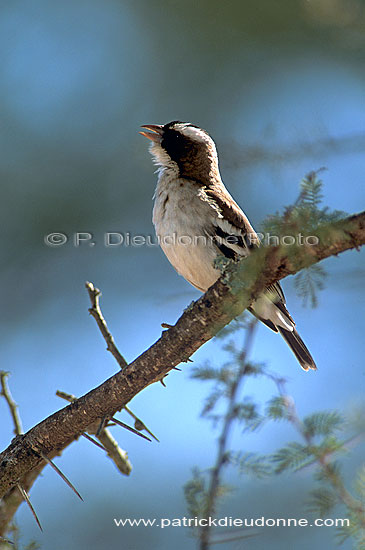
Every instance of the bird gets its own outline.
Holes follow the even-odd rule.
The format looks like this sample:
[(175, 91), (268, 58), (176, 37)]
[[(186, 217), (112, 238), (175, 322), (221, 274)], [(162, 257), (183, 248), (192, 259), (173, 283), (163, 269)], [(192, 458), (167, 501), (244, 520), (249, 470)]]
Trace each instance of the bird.
[[(188, 122), (174, 121), (165, 124), (152, 124), (142, 125), (139, 133), (151, 141), (150, 152), (157, 167), (158, 180), (153, 198), (154, 202), (152, 219), (160, 246), (175, 270), (197, 289), (205, 293), (216, 281), (222, 275), (216, 261), (221, 255), (228, 260), (236, 261), (247, 256), (260, 245), (260, 241), (248, 218), (227, 190), (220, 175), (216, 145), (206, 130)], [(285, 297), (280, 284), (276, 283), (269, 286), (249, 307), (249, 311), (273, 331), (281, 334), (291, 349), (303, 370), (317, 370), (316, 364), (308, 349), (297, 332), (295, 323), (287, 309)]]

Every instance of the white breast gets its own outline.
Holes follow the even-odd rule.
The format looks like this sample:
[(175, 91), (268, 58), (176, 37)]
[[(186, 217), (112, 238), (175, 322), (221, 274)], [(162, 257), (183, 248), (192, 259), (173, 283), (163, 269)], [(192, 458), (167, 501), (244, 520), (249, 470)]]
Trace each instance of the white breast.
[(207, 230), (205, 219), (220, 215), (216, 208), (202, 198), (200, 187), (189, 180), (177, 178), (175, 174), (166, 171), (160, 175), (155, 195), (153, 214), (153, 221), (160, 245), (170, 262), (179, 274), (194, 286), (204, 292), (215, 282), (220, 275), (219, 270), (215, 269), (213, 263), (217, 255), (217, 250)]

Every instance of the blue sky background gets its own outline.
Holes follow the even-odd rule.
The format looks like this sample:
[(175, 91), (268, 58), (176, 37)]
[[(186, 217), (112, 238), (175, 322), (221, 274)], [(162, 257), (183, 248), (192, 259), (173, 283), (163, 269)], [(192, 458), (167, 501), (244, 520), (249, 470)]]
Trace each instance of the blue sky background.
[[(0, 6), (0, 168), (2, 176), (2, 368), (11, 372), (10, 384), (26, 430), (63, 405), (55, 395), (57, 388), (81, 396), (118, 370), (87, 310), (89, 305), (84, 283), (88, 279), (103, 290), (102, 309), (122, 353), (131, 362), (161, 335), (161, 322), (174, 323), (186, 306), (200, 294), (176, 274), (158, 247), (103, 247), (103, 234), (108, 231), (136, 234), (154, 234), (151, 220), (152, 198), (156, 178), (145, 140), (137, 133), (141, 124), (186, 120), (206, 128), (217, 142), (224, 182), (257, 228), (266, 216), (295, 201), (303, 174), (323, 166), (325, 205), (352, 213), (364, 209), (365, 130), (364, 9), (363, 1), (228, 2), (123, 1), (77, 0), (57, 4), (39, 0), (24, 4), (18, 0)], [(41, 535), (24, 505), (17, 516), (23, 544), (34, 538), (45, 548), (132, 548), (194, 549), (195, 543), (184, 529), (116, 529), (113, 517), (183, 517), (186, 513), (182, 488), (195, 465), (203, 469), (211, 466), (217, 433), (199, 415), (209, 386), (189, 379), (189, 364), (167, 376), (167, 390), (157, 383), (132, 400), (131, 407), (159, 437), (161, 443), (148, 443), (120, 429), (112, 428), (122, 447), (127, 449), (134, 469), (129, 478), (122, 477), (97, 448), (82, 440), (69, 447), (57, 461), (85, 498), (82, 504), (48, 467), (30, 494), (46, 532)], [(302, 416), (321, 409), (338, 409), (349, 414), (363, 404), (364, 252), (349, 252), (323, 263), (328, 275), (316, 309), (303, 308), (290, 278), (283, 282), (289, 308), (319, 367), (318, 373), (303, 373), (283, 341), (264, 327), (259, 328), (252, 356), (289, 379), (288, 386)], [(226, 499), (217, 514), (241, 517), (306, 517), (304, 500), (312, 482), (310, 472), (259, 482), (227, 472), (227, 480), (238, 486), (232, 497)], [(266, 529), (248, 543), (253, 550), (288, 547), (317, 549), (333, 544), (333, 531)], [(231, 446), (238, 449), (270, 453), (296, 436), (290, 427), (277, 424), (243, 439), (235, 432)], [(214, 340), (194, 354), (195, 366), (210, 360), (219, 366), (227, 357)], [(0, 443), (4, 449), (13, 435), (6, 403), (0, 400)], [(246, 389), (263, 405), (275, 391), (269, 383), (259, 379)], [(44, 244), (44, 235), (58, 230), (70, 236), (67, 245), (50, 248)], [(96, 245), (74, 247), (71, 236), (83, 230), (94, 234)], [(349, 482), (362, 461), (359, 447), (346, 460)]]

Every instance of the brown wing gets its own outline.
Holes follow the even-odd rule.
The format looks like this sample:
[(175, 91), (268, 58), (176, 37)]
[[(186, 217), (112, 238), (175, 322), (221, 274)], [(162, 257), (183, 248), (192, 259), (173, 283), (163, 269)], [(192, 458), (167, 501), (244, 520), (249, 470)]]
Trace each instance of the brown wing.
[(235, 227), (241, 229), (245, 238), (249, 235), (250, 247), (259, 246), (259, 239), (248, 219), (239, 206), (225, 189), (220, 186), (214, 185), (205, 189), (206, 195), (215, 202), (225, 219)]
[[(205, 190), (207, 195), (219, 208), (223, 216), (232, 226), (241, 230), (247, 248), (254, 248), (259, 246), (260, 242), (258, 237), (247, 217), (238, 205), (224, 188), (220, 186), (214, 185)], [(281, 312), (295, 325), (294, 321), (287, 310), (285, 297), (282, 288), (278, 282), (267, 287), (272, 300)], [(232, 254), (225, 246), (219, 246), (221, 252), (231, 259), (239, 259)], [(260, 318), (261, 321), (277, 333), (277, 328), (270, 319), (266, 319)], [(250, 311), (254, 313), (250, 307)]]

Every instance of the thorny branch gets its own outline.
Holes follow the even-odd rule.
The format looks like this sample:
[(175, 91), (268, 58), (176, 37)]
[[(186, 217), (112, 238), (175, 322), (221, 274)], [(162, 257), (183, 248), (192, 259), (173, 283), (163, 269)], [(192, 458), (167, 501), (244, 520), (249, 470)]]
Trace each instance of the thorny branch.
[(30, 472), (42, 463), (38, 450), (49, 457), (59, 452), (82, 434), (91, 424), (99, 419), (112, 417), (116, 411), (120, 410), (137, 394), (149, 385), (162, 379), (169, 371), (188, 358), (223, 327), (248, 307), (254, 298), (263, 291), (266, 286), (287, 276), (329, 257), (365, 244), (365, 211), (330, 225), (317, 232), (320, 240), (318, 244), (303, 248), (302, 254), (288, 256), (288, 250), (282, 247), (260, 248), (248, 258), (235, 265), (229, 266), (227, 271), (202, 297), (186, 310), (174, 326), (163, 333), (159, 340), (130, 364), (100, 385), (68, 406), (45, 419), (26, 433), (12, 441), (8, 448), (0, 454), (0, 497), (4, 495), (20, 480)]

